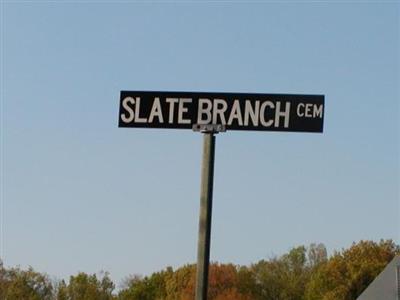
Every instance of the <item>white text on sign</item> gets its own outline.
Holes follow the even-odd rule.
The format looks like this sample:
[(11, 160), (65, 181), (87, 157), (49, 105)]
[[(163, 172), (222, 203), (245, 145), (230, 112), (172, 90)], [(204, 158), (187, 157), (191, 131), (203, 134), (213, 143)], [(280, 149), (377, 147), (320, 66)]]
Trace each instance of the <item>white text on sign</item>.
[[(282, 123), (284, 128), (289, 128), (291, 103), (278, 101), (277, 102), (256, 100), (256, 101), (245, 100), (244, 110), (241, 106), (239, 100), (234, 100), (229, 110), (227, 101), (223, 99), (214, 99), (200, 98), (198, 101), (197, 124), (201, 125), (210, 124), (232, 125), (235, 121), (240, 126), (250, 126), (279, 127)], [(125, 111), (121, 115), (121, 120), (125, 123), (151, 123), (155, 121), (162, 124), (167, 121), (170, 124), (176, 123), (181, 124), (190, 124), (191, 122), (187, 115), (193, 100), (190, 98), (166, 98), (167, 108), (165, 112), (162, 108), (159, 97), (154, 97), (149, 114), (145, 115), (141, 110), (141, 97), (127, 97), (122, 100), (122, 105)], [(299, 103), (296, 110), (299, 117), (314, 118), (322, 118), (323, 105)]]

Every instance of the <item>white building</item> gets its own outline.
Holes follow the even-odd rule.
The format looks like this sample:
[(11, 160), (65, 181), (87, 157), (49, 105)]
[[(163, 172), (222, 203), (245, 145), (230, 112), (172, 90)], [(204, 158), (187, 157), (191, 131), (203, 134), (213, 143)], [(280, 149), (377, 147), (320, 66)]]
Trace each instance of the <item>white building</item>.
[(385, 268), (374, 280), (367, 288), (356, 300), (400, 300), (400, 256), (396, 256)]

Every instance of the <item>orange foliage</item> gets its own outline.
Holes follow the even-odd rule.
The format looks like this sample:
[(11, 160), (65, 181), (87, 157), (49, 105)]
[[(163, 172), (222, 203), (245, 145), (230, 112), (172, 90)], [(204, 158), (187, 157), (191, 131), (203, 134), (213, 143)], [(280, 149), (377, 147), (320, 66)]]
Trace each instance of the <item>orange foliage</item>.
[[(208, 299), (213, 300), (250, 300), (252, 299), (248, 296), (241, 294), (237, 289), (239, 282), (237, 269), (234, 265), (230, 264), (220, 264), (214, 263), (210, 265), (209, 274), (209, 278)], [(186, 286), (182, 289), (181, 296), (178, 298), (181, 300), (190, 300), (194, 299), (195, 295), (195, 286), (196, 276), (195, 269), (192, 269), (191, 277)]]
[(244, 295), (238, 292), (237, 289), (233, 288), (225, 291), (218, 295), (217, 296), (214, 300), (252, 300), (251, 296), (249, 295)]

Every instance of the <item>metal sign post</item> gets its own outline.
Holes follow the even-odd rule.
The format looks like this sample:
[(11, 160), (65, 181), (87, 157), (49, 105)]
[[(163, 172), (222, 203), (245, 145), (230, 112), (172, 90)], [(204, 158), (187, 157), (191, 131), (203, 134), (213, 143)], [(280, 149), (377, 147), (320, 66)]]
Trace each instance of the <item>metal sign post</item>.
[(216, 138), (213, 134), (225, 130), (223, 126), (209, 126), (194, 126), (193, 130), (203, 132), (203, 150), (202, 157), (201, 178), (200, 207), (199, 226), (197, 268), (196, 285), (195, 300), (207, 300), (208, 280), (209, 267), (210, 245), (212, 212), (213, 184), (214, 165), (215, 153), (215, 142)]

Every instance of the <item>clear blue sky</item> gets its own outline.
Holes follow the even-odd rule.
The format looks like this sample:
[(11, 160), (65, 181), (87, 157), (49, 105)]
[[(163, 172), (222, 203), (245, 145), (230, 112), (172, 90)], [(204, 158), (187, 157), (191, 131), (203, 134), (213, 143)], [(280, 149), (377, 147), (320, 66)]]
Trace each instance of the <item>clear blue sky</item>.
[(107, 269), (116, 283), (129, 274), (149, 274), (170, 265), (176, 267), (196, 260), (202, 135), (184, 130), (123, 129), (117, 127), (120, 90), (148, 90), (325, 94), (325, 130), (323, 134), (228, 132), (217, 136), (211, 260), (247, 264), (288, 251), (291, 247), (316, 242), (323, 242), (330, 251), (350, 246), (353, 241), (391, 239), (400, 244), (400, 173), (400, 90), (400, 5), (397, 1), (340, 3), (313, 1), (300, 3), (252, 2), (175, 2), (146, 4), (142, 2), (14, 1), (2, 1), (1, 30), (1, 151), (1, 257), (7, 266), (31, 267), (61, 279), (82, 270), (91, 273)]

